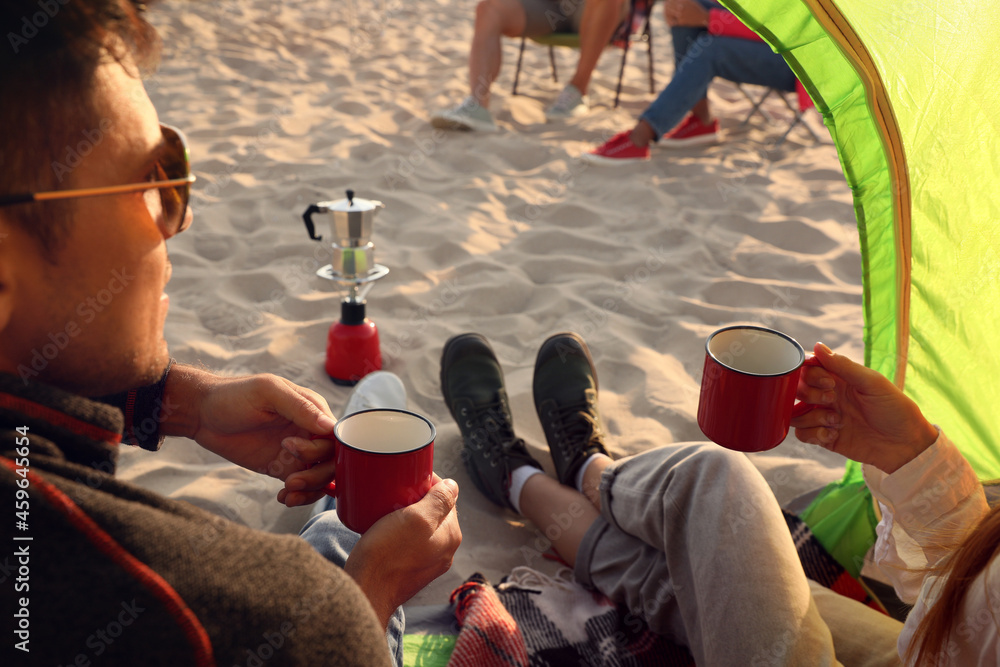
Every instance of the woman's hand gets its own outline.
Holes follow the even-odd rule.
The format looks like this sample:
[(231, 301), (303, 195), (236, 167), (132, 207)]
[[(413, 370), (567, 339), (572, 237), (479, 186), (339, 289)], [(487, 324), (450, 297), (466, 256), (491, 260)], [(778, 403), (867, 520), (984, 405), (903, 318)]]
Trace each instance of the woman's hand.
[(796, 436), (801, 441), (818, 445), (856, 461), (870, 464), (887, 473), (891, 473), (917, 456), (935, 442), (938, 436), (938, 430), (925, 419), (916, 403), (881, 374), (832, 351), (822, 343), (817, 343), (813, 350), (820, 365), (804, 367), (799, 383), (798, 399), (816, 406), (792, 420)]

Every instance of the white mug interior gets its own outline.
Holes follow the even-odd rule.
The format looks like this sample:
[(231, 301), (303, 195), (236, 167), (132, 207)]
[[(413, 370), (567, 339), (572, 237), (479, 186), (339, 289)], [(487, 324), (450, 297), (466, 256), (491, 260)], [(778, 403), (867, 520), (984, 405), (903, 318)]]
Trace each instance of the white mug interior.
[(416, 414), (399, 410), (378, 409), (353, 413), (338, 422), (335, 433), (339, 441), (353, 448), (369, 452), (390, 454), (407, 452), (419, 449), (434, 440), (434, 429), (427, 420)]
[(755, 327), (734, 327), (717, 331), (708, 341), (707, 350), (714, 359), (727, 368), (746, 374), (765, 376), (779, 376), (793, 371), (803, 363), (805, 357), (803, 349), (796, 341), (776, 331)]

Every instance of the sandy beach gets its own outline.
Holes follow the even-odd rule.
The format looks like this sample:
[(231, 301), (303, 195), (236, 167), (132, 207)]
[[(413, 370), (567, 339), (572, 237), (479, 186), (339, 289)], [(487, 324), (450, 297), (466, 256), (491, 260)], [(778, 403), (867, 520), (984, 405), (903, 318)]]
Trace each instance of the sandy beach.
[[(445, 603), (450, 591), (477, 570), (495, 582), (517, 565), (553, 568), (539, 553), (540, 535), (514, 514), (493, 506), (476, 491), (461, 464), (459, 432), (442, 400), (438, 378), (441, 348), (449, 336), (472, 330), (488, 335), (504, 368), (517, 432), (552, 471), (530, 390), (537, 347), (553, 332), (573, 329), (587, 339), (599, 371), (600, 405), (611, 451), (620, 457), (665, 443), (704, 439), (695, 421), (706, 335), (728, 323), (761, 323), (793, 336), (808, 349), (818, 340), (859, 360), (862, 356), (861, 263), (852, 202), (834, 147), (816, 114), (809, 119), (821, 143), (798, 128), (780, 148), (773, 145), (784, 129), (757, 118), (740, 127), (750, 105), (733, 85), (719, 80), (709, 94), (726, 139), (718, 146), (680, 151), (654, 150), (651, 162), (613, 168), (586, 165), (577, 156), (628, 126), (652, 99), (647, 88), (644, 50), (630, 56), (620, 108), (612, 109), (620, 52), (607, 50), (593, 79), (591, 114), (562, 123), (545, 124), (543, 111), (563, 86), (550, 78), (546, 50), (528, 46), (519, 96), (510, 96), (517, 42), (504, 41), (504, 65), (490, 105), (501, 131), (489, 136), (432, 129), (430, 113), (456, 103), (466, 94), (466, 64), (476, 4), (473, 0), (355, 3), (243, 0), (200, 3), (166, 0), (150, 12), (164, 40), (162, 66), (146, 85), (162, 120), (186, 131), (196, 175), (193, 228), (168, 243), (174, 267), (166, 334), (174, 358), (228, 374), (273, 372), (322, 393), (338, 413), (350, 389), (334, 385), (322, 370), (327, 329), (339, 315), (340, 295), (314, 273), (330, 261), (327, 245), (309, 240), (300, 216), (309, 204), (343, 197), (346, 189), (386, 204), (375, 221), (376, 259), (391, 271), (369, 294), (368, 315), (379, 326), (385, 368), (401, 376), (411, 407), (437, 424), (435, 470), (459, 481), (463, 542), (451, 571), (414, 598), (413, 604)], [(309, 509), (287, 509), (273, 500), (280, 483), (237, 468), (186, 441), (168, 440), (160, 453), (124, 452), (121, 471), (124, 478), (267, 530), (297, 532)], [(783, 503), (842, 475), (843, 459), (789, 437), (779, 448), (753, 457)], [(658, 87), (668, 83), (673, 67), (669, 32), (659, 12), (653, 22)], [(559, 51), (560, 76), (570, 76), (575, 52)], [(784, 105), (773, 99), (766, 108), (785, 118)]]

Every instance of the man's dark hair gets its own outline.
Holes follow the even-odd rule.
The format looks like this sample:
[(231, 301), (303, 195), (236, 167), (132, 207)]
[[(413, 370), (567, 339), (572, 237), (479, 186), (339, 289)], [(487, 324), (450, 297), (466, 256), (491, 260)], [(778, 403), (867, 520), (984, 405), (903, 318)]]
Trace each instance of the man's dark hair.
[[(95, 70), (105, 57), (121, 60), (130, 56), (143, 74), (155, 68), (159, 44), (154, 28), (143, 18), (145, 6), (136, 0), (0, 0), (0, 148), (0, 195), (71, 188), (72, 168), (80, 157), (79, 147), (85, 150), (102, 126), (92, 100)], [(36, 238), (50, 258), (70, 223), (75, 204), (71, 200), (9, 206), (2, 213)]]

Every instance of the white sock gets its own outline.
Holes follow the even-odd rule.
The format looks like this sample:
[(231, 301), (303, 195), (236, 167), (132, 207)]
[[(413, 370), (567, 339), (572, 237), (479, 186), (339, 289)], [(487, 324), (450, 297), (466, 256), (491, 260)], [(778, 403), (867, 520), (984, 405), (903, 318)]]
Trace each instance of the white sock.
[(596, 453), (588, 457), (579, 470), (576, 476), (575, 483), (575, 488), (582, 493), (583, 491), (583, 484), (585, 472), (594, 459), (602, 455), (600, 454)]
[(511, 474), (511, 484), (509, 492), (509, 499), (517, 513), (521, 513), (519, 501), (522, 489), (529, 478), (536, 474), (543, 474), (543, 471), (536, 467), (528, 465), (523, 465), (515, 469)]

